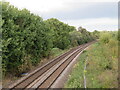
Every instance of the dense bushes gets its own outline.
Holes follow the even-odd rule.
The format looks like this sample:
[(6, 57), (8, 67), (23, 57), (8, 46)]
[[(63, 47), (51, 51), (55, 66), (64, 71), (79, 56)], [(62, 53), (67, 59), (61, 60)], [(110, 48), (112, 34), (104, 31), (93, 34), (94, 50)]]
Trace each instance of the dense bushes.
[[(72, 26), (67, 25), (69, 24), (64, 24), (64, 23), (54, 18), (49, 19), (44, 21), (43, 20), (42, 18), (32, 13), (25, 9), (21, 10), (19, 10), (13, 6), (9, 5), (10, 4), (6, 2), (2, 2), (2, 19), (1, 23), (2, 29), (2, 38), (3, 45), (2, 46), (2, 54), (3, 52), (2, 59), (3, 57), (2, 63), (4, 72), (12, 72), (12, 74), (17, 74), (28, 71), (32, 65), (36, 65), (40, 60), (42, 57), (46, 57), (50, 55), (51, 51), (52, 48), (56, 48), (63, 49), (69, 48), (70, 46), (74, 46), (82, 44), (87, 42), (93, 40), (93, 37), (90, 32), (86, 31), (86, 29), (82, 29), (78, 31)], [(73, 35), (76, 33), (78, 35)]]
[[(23, 66), (23, 64), (31, 62), (31, 63), (35, 65), (35, 64), (39, 62), (40, 57), (47, 56), (50, 49), (51, 49), (52, 45), (51, 40), (50, 41), (51, 36), (49, 34), (50, 30), (46, 27), (46, 25), (41, 17), (38, 16), (30, 13), (27, 9), (19, 10), (18, 9), (11, 6), (7, 3), (3, 3), (2, 8), (2, 17), (3, 23), (2, 27), (3, 31), (2, 30), (3, 46), (3, 51), (2, 49), (3, 55), (3, 64), (5, 64), (7, 72), (13, 72), (13, 71), (17, 73), (22, 72), (20, 68), (17, 68)], [(27, 67), (26, 70), (30, 68), (28, 67)], [(26, 60), (27, 57), (27, 62)]]
[(101, 35), (100, 38), (101, 42), (106, 44), (110, 42), (109, 41), (111, 36), (109, 33), (105, 33)]
[(114, 31), (108, 32), (110, 31), (102, 31), (104, 32), (100, 32), (99, 38), (101, 43), (108, 44), (109, 42), (118, 41), (118, 32)]
[(52, 19), (49, 19), (45, 21), (47, 24), (52, 33), (52, 35), (53, 47), (63, 49), (67, 48), (70, 44), (69, 36), (69, 32), (76, 30), (75, 29), (75, 27), (71, 26), (68, 25), (63, 23), (64, 22), (61, 22), (58, 20), (54, 18), (50, 18)]
[(100, 43), (104, 44), (102, 45), (106, 44), (106, 46), (110, 48), (112, 56), (113, 55), (119, 55), (117, 54), (118, 52), (118, 48), (119, 46), (118, 45), (119, 41), (118, 36), (118, 32), (117, 31), (113, 31), (109, 32), (105, 31), (107, 32), (101, 32), (100, 35)]

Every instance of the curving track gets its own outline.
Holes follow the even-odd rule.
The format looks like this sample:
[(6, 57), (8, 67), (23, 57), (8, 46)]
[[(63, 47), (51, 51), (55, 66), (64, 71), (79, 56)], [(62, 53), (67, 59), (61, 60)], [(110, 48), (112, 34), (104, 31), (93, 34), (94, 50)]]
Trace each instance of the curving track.
[(52, 60), (36, 70), (28, 75), (29, 76), (24, 77), (20, 80), (13, 84), (8, 87), (9, 88), (12, 90), (17, 89), (15, 88), (20, 88), (24, 89), (29, 88), (36, 88), (34, 89), (43, 88), (50, 88), (51, 86), (60, 75), (70, 63), (82, 50), (91, 44), (95, 42), (89, 42), (91, 43), (84, 44), (74, 48), (67, 52)]

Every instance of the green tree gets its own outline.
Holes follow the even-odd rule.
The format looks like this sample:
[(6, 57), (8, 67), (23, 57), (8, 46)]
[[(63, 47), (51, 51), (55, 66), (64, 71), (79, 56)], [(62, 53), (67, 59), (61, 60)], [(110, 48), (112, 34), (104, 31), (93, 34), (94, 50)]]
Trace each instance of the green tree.
[(52, 19), (49, 19), (45, 21), (48, 25), (48, 26), (52, 33), (52, 35), (53, 47), (58, 47), (56, 48), (64, 49), (68, 47), (69, 47), (70, 43), (69, 36), (69, 32), (73, 31), (74, 30), (76, 29), (72, 26), (68, 26), (70, 25), (65, 24), (62, 22), (54, 18), (50, 18)]
[(50, 31), (48, 27), (46, 27), (46, 23), (44, 22), (42, 18), (29, 12), (29, 11), (25, 9), (21, 10), (19, 10), (13, 6), (9, 5), (10, 4), (6, 2), (2, 2), (2, 38), (3, 44), (2, 49), (3, 55), (2, 53), (3, 62), (2, 62), (5, 67), (5, 68), (7, 71), (8, 72), (14, 72), (15, 74), (18, 73), (25, 72), (20, 70), (25, 70), (30, 69), (30, 68), (26, 66), (26, 69), (20, 69), (20, 67), (24, 66), (25, 62), (28, 63), (30, 62), (31, 64), (36, 65), (40, 60), (40, 58), (47, 56), (48, 56), (52, 47), (51, 35), (50, 34), (49, 35)]

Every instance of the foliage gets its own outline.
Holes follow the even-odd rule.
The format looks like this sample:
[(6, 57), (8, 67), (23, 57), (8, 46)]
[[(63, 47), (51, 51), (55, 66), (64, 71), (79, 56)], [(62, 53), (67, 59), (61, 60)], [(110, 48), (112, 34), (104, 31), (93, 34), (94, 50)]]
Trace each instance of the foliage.
[[(2, 2), (2, 15), (2, 19), (0, 23), (0, 25), (2, 28), (1, 27), (0, 32), (2, 32), (2, 35), (0, 34), (2, 37), (2, 63), (3, 71), (5, 74), (10, 73), (14, 75), (17, 75), (21, 73), (26, 72), (31, 69), (31, 66), (36, 66), (41, 60), (41, 58), (48, 57), (51, 55), (53, 49), (51, 48), (56, 48), (64, 50), (65, 49), (67, 49), (73, 46), (76, 46), (81, 44), (86, 43), (92, 40), (94, 40), (92, 34), (85, 29), (81, 28), (78, 32), (74, 26), (69, 26), (69, 25), (62, 22), (57, 19), (53, 18), (49, 19), (44, 21), (41, 17), (32, 13), (26, 9), (19, 10), (19, 9), (11, 5), (7, 2)], [(1, 7), (1, 3), (0, 5)]]
[(58, 48), (63, 49), (67, 48), (70, 44), (69, 36), (69, 32), (76, 30), (75, 29), (75, 27), (71, 26), (68, 25), (63, 23), (64, 22), (61, 22), (58, 20), (54, 18), (50, 18), (52, 19), (49, 19), (45, 21), (48, 25), (48, 26), (52, 33), (52, 37), (53, 45), (54, 48)]
[[(37, 64), (40, 58), (40, 57), (47, 56), (49, 53), (50, 48), (51, 50), (52, 45), (51, 41), (52, 40), (48, 39), (52, 37), (49, 34), (50, 30), (46, 27), (46, 25), (41, 17), (38, 16), (31, 13), (27, 10), (26, 9), (20, 10), (19, 10), (13, 6), (9, 5), (9, 3), (3, 2), (2, 5), (2, 18), (3, 22), (2, 27), (2, 40), (3, 44), (2, 48), (3, 56), (2, 54), (3, 59), (3, 63), (6, 67), (7, 72), (13, 72), (18, 73), (23, 72), (21, 70), (19, 71), (19, 67), (25, 63), (26, 62), (25, 57), (29, 57), (28, 62), (32, 62), (33, 65)], [(29, 69), (28, 67), (27, 69)]]
[(91, 33), (84, 28), (80, 27), (79, 26), (78, 30), (79, 31), (75, 30), (69, 33), (70, 35), (70, 41), (72, 46), (80, 45), (84, 43), (91, 42), (89, 41), (95, 40), (95, 37), (91, 34), (93, 33)]
[(109, 43), (109, 42), (111, 35), (107, 33), (105, 33), (101, 35), (100, 38), (101, 42), (105, 44)]
[(92, 34), (93, 33), (91, 33), (84, 28), (80, 27), (79, 26), (78, 31), (82, 33), (83, 37), (82, 35), (84, 42), (88, 42), (93, 40), (96, 39)]
[(109, 32), (111, 31), (101, 31), (99, 35), (99, 38), (101, 43), (108, 44), (111, 39), (115, 40), (113, 41), (118, 41), (118, 32), (114, 31)]
[(72, 46), (77, 46), (79, 42), (79, 41), (83, 40), (81, 38), (81, 33), (77, 31), (74, 31), (69, 33), (70, 37), (70, 41)]
[(79, 31), (82, 35), (82, 39), (81, 37), (82, 43), (86, 43), (96, 39), (92, 34), (92, 33), (86, 30), (85, 28), (79, 27), (78, 29), (78, 33)]
[[(65, 88), (84, 88), (84, 76), (83, 78), (84, 70), (84, 65), (86, 60), (87, 60), (86, 69), (86, 84), (87, 88), (117, 88), (118, 86), (118, 79), (117, 81), (118, 75), (117, 77), (118, 73), (118, 40), (116, 39), (117, 35), (117, 32), (107, 32), (106, 31), (108, 37), (111, 36), (112, 36), (107, 44), (103, 43), (103, 41), (99, 40), (98, 42), (94, 44), (80, 56), (79, 61), (74, 67), (72, 72), (66, 84), (65, 83)], [(101, 32), (101, 34), (104, 34), (105, 32)], [(109, 34), (111, 35), (108, 35)]]
[(92, 31), (93, 36), (97, 39), (100, 37), (100, 32), (96, 30), (95, 29), (93, 33)]

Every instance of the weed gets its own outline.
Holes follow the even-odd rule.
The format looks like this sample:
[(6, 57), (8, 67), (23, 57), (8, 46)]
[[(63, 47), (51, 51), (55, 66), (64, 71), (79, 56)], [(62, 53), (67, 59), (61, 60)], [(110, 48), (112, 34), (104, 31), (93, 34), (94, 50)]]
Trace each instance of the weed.
[[(117, 74), (118, 66), (117, 62), (118, 63), (117, 57), (118, 53), (117, 52), (117, 48), (118, 46), (117, 41), (110, 39), (109, 38), (109, 42), (105, 43), (106, 44), (99, 42), (98, 42), (92, 45), (88, 50), (84, 51), (79, 58), (79, 60), (75, 67), (74, 67), (72, 72), (68, 80), (65, 85), (65, 88), (84, 88), (83, 75), (84, 72), (86, 73), (86, 78), (87, 88), (116, 88), (118, 87), (118, 83), (117, 79), (118, 75)], [(84, 69), (84, 65), (85, 61), (88, 57), (88, 59), (86, 63), (87, 64), (86, 71), (84, 71)]]

